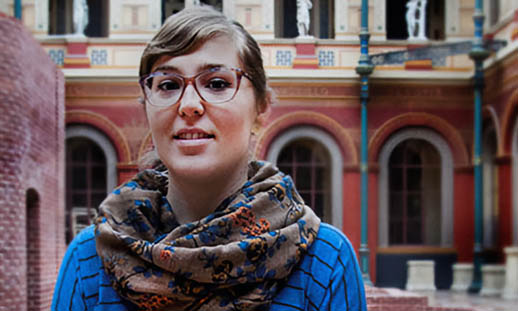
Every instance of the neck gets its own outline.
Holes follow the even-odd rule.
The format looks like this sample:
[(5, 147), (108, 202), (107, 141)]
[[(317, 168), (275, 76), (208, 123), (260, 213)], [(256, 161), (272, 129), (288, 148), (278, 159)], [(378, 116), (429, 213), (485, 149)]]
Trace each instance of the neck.
[(207, 216), (215, 210), (223, 200), (238, 190), (246, 182), (247, 176), (247, 165), (238, 169), (232, 169), (226, 170), (216, 176), (192, 178), (184, 176), (176, 176), (169, 171), (169, 182), (167, 198), (171, 205), (178, 223), (183, 224), (199, 220)]

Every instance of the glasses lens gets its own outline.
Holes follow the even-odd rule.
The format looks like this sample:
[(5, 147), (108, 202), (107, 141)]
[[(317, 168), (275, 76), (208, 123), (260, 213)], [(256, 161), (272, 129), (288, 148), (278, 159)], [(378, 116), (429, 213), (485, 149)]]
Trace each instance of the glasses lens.
[(184, 85), (183, 79), (181, 77), (174, 74), (168, 74), (166, 75), (159, 75), (148, 77), (145, 81), (145, 87), (147, 94), (148, 98), (151, 102), (153, 104), (157, 106), (167, 106), (175, 103), (181, 95)]
[(226, 68), (213, 68), (199, 75), (195, 81), (196, 85), (201, 97), (206, 101), (210, 103), (220, 103), (225, 102), (231, 99), (237, 91), (238, 85), (238, 79), (235, 72)]

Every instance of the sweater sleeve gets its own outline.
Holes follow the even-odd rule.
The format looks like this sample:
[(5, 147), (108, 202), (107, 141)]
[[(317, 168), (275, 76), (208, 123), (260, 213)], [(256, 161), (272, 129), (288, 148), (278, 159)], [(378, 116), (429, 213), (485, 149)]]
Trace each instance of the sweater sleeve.
[(72, 241), (67, 250), (61, 265), (54, 292), (51, 310), (54, 311), (83, 311), (88, 309), (83, 298), (84, 294), (81, 278), (79, 272), (78, 254), (80, 248), (79, 239), (77, 238)]
[(342, 233), (332, 227), (331, 231), (335, 231), (335, 246), (338, 253), (333, 266), (333, 271), (322, 301), (318, 310), (367, 311), (366, 305), (365, 292), (360, 270), (352, 245)]

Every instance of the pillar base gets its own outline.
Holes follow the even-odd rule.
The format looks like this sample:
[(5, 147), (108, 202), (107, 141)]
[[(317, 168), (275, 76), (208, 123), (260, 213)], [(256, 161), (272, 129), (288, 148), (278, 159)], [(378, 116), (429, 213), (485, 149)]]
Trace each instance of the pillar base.
[(481, 269), (482, 271), (482, 288), (480, 292), (480, 296), (497, 296), (501, 295), (503, 286), (504, 285), (505, 267), (502, 265), (485, 264)]
[(435, 262), (432, 260), (408, 260), (407, 265), (408, 270), (407, 277), (406, 290), (415, 291), (436, 291), (435, 282), (435, 277), (434, 270)]
[(518, 246), (514, 246), (512, 247), (508, 247), (504, 249), (506, 256), (506, 262), (505, 266), (506, 266), (504, 287), (502, 293), (502, 297), (505, 299), (518, 299)]
[(451, 290), (461, 292), (467, 291), (472, 281), (473, 273), (473, 264), (469, 263), (455, 263), (452, 268), (453, 270), (453, 282)]

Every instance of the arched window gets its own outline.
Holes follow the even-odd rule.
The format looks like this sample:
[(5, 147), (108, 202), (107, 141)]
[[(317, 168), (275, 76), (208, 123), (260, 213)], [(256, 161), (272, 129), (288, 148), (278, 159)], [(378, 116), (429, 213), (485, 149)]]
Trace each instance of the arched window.
[[(407, 10), (407, 0), (386, 0), (386, 23), (387, 39), (406, 40), (408, 36), (406, 16)], [(422, 4), (426, 3), (426, 16), (425, 33), (427, 38), (431, 40), (444, 40), (445, 36), (445, 16), (446, 12), (445, 7), (445, 0), (419, 0)], [(419, 14), (416, 14), (415, 19), (419, 20)]]
[(483, 176), (483, 213), (484, 217), (483, 232), (484, 233), (483, 244), (484, 248), (491, 248), (496, 246), (498, 218), (498, 171), (495, 165), (495, 160), (497, 149), (495, 128), (491, 125), (487, 125), (484, 130), (482, 154)]
[(282, 149), (277, 160), (277, 165), (280, 170), (292, 177), (296, 185), (298, 191), (307, 205), (311, 207), (320, 218), (324, 219), (329, 218), (330, 208), (330, 160), (328, 152), (322, 145), (315, 141), (310, 139), (300, 139), (289, 144)]
[[(312, 0), (312, 8), (310, 11), (310, 20), (309, 35), (319, 38), (334, 38), (334, 4), (335, 0)], [(275, 2), (275, 35), (279, 38), (294, 38), (298, 36), (297, 23), (297, 0), (280, 0)]]
[(107, 194), (107, 164), (106, 157), (102, 149), (94, 142), (88, 138), (80, 137), (67, 139), (66, 144), (66, 236), (67, 244), (82, 229), (91, 224), (97, 213), (98, 207)]
[(439, 230), (441, 219), (440, 199), (441, 195), (440, 178), (440, 158), (436, 149), (428, 142), (418, 139), (408, 139), (397, 146), (389, 157), (389, 245), (439, 245), (441, 238)]
[[(318, 202), (312, 208), (323, 215), (323, 220), (338, 228), (342, 229), (343, 205), (343, 162), (341, 150), (333, 137), (321, 129), (311, 126), (298, 126), (289, 129), (280, 134), (269, 147), (266, 160), (278, 165), (280, 169), (289, 174), (296, 174), (296, 184), (299, 192), (305, 192), (304, 199), (309, 206), (313, 202)], [(317, 181), (323, 185), (316, 185)], [(313, 188), (313, 196), (310, 194)], [(318, 197), (322, 194), (324, 198)]]
[[(378, 182), (379, 195), (378, 199), (379, 215), (378, 247), (388, 247), (394, 245), (416, 244), (423, 245), (435, 245), (443, 247), (451, 247), (453, 243), (453, 157), (448, 143), (439, 135), (430, 129), (422, 128), (407, 128), (399, 131), (391, 136), (380, 150), (379, 160), (380, 170)], [(423, 228), (416, 228), (420, 223)], [(416, 236), (409, 235), (414, 232)]]

